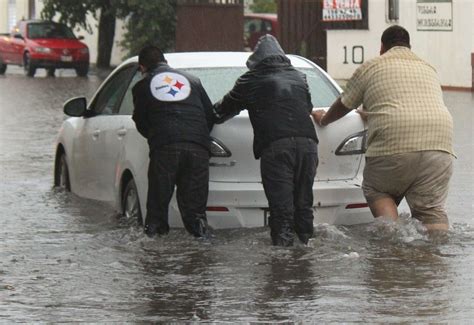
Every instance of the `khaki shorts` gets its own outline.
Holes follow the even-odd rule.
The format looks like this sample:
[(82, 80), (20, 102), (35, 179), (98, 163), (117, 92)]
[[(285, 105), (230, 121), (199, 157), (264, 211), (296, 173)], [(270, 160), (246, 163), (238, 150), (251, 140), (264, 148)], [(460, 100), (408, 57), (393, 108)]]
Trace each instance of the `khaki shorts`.
[(445, 205), (447, 197), (449, 181), (453, 171), (453, 155), (440, 151), (419, 151), (376, 157), (367, 157), (362, 188), (366, 199), (369, 204), (379, 199), (388, 197), (394, 199), (397, 205), (405, 197), (410, 208), (412, 216), (418, 219), (425, 224), (448, 223)]

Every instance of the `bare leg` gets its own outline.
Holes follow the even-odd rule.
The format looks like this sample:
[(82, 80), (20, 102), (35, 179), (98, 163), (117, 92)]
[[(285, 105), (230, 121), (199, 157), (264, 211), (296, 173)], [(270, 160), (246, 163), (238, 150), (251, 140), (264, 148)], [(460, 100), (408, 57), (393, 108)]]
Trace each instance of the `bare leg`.
[(438, 223), (434, 224), (423, 224), (426, 229), (427, 229), (428, 233), (433, 234), (438, 234), (443, 232), (447, 232), (449, 228), (449, 224), (445, 223)]
[(388, 217), (392, 219), (393, 221), (397, 220), (398, 216), (398, 212), (396, 202), (391, 198), (385, 197), (387, 198), (382, 198), (375, 201), (369, 204), (370, 209), (374, 217), (374, 218), (383, 217)]

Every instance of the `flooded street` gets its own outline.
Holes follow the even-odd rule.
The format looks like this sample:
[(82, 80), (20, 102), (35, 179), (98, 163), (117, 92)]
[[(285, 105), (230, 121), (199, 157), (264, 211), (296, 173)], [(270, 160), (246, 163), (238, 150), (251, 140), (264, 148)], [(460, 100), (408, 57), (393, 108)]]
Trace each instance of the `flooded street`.
[(377, 223), (348, 227), (319, 225), (309, 247), (299, 246), (287, 249), (271, 247), (267, 228), (215, 231), (215, 238), (208, 243), (194, 239), (181, 229), (173, 229), (167, 238), (148, 239), (137, 225), (128, 224), (108, 206), (53, 189), (54, 141), (63, 118), (62, 103), (69, 98), (85, 94), (89, 99), (102, 80), (94, 75), (84, 78), (68, 76), (26, 78), (21, 73), (7, 73), (0, 82), (0, 323), (23, 322), (194, 322), (280, 322), (303, 323), (355, 322), (396, 323), (468, 323), (474, 319), (474, 131), (474, 94), (469, 92), (445, 92), (445, 101), (454, 117), (456, 162), (448, 202), (451, 229), (447, 240), (430, 242), (415, 221), (405, 216), (396, 224)]

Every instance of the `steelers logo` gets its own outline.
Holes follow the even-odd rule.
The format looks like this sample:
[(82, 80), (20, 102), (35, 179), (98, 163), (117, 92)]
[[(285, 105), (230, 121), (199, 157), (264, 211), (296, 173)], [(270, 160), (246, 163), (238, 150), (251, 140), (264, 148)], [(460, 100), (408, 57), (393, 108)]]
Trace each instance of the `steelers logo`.
[(176, 73), (170, 72), (165, 72), (155, 75), (152, 79), (150, 85), (150, 89), (153, 96), (157, 99), (161, 101), (170, 102), (181, 101), (187, 98), (190, 94), (191, 90), (190, 83), (188, 79), (182, 75)]

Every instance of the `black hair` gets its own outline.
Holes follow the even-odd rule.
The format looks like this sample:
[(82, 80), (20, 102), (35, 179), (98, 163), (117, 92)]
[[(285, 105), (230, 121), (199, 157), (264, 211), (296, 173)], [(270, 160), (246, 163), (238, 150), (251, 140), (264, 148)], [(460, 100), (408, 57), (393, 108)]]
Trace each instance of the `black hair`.
[(157, 67), (160, 62), (167, 62), (161, 49), (156, 46), (152, 45), (148, 45), (141, 49), (138, 56), (138, 61), (140, 65), (144, 66), (147, 71), (151, 70)]
[(410, 37), (408, 31), (404, 28), (398, 25), (394, 25), (387, 28), (382, 34), (381, 41), (385, 49), (388, 50), (395, 46), (402, 46), (410, 48)]

